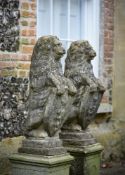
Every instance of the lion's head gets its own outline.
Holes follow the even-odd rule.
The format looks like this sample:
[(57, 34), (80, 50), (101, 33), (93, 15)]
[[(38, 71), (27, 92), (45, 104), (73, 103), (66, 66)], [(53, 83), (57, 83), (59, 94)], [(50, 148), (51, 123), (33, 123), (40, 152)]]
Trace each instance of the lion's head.
[(89, 43), (88, 41), (84, 40), (77, 40), (79, 41), (75, 41), (71, 43), (70, 48), (69, 48), (67, 53), (67, 57), (65, 61), (66, 65), (65, 63), (65, 76), (69, 77), (71, 73), (77, 74), (76, 73), (76, 71), (81, 71), (85, 70), (84, 71), (88, 69), (86, 66), (90, 65), (89, 66), (89, 70), (90, 69), (92, 68), (91, 64), (91, 60), (96, 56), (96, 52), (94, 51), (92, 47)]
[(80, 40), (72, 42), (69, 49), (68, 50), (67, 55), (67, 59), (70, 59), (70, 61), (74, 60), (75, 61), (79, 61), (77, 60), (82, 58), (81, 57), (84, 59), (88, 60), (92, 60), (96, 55), (96, 53), (93, 49), (91, 45), (90, 45), (88, 41), (84, 40)]
[(32, 55), (35, 55), (36, 59), (41, 59), (41, 55), (43, 56), (54, 57), (56, 59), (60, 59), (63, 55), (65, 52), (64, 48), (63, 48), (61, 43), (57, 37), (56, 36), (52, 36), (51, 35), (47, 36), (44, 36), (39, 38), (34, 48), (34, 54)]

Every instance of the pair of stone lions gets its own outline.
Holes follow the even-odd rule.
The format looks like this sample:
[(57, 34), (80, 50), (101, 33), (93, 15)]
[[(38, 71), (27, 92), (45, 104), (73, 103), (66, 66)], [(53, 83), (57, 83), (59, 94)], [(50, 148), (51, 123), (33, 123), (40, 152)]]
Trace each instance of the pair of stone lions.
[(67, 128), (67, 124), (69, 129), (84, 129), (83, 125), (87, 126), (85, 120), (86, 120), (84, 111), (88, 111), (88, 106), (83, 104), (88, 103), (90, 106), (89, 99), (89, 94), (94, 92), (96, 99), (97, 103), (98, 103), (94, 109), (94, 115), (102, 96), (98, 97), (97, 93), (104, 90), (104, 89), (100, 82), (95, 78), (93, 72), (91, 62), (95, 55), (94, 51), (88, 42), (84, 41), (77, 41), (72, 43), (68, 51), (66, 62), (65, 74), (63, 76), (60, 60), (64, 53), (64, 49), (61, 44), (58, 38), (54, 36), (44, 36), (39, 39), (35, 45), (33, 53), (31, 62), (30, 77), (30, 89), (28, 109), (28, 115), (26, 127), (27, 127), (27, 135), (34, 137), (49, 137), (56, 136), (61, 128)]

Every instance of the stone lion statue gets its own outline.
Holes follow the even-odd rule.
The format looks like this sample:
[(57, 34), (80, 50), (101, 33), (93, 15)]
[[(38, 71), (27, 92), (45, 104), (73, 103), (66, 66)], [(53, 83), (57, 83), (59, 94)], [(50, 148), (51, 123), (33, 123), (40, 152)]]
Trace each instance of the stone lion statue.
[(88, 85), (90, 88), (91, 92), (97, 91), (97, 89), (100, 90), (104, 90), (104, 88), (102, 84), (99, 79), (97, 79), (94, 75), (93, 71), (93, 67), (91, 63), (91, 59), (92, 61), (96, 55), (96, 53), (93, 49), (91, 45), (90, 45), (88, 41), (80, 40), (81, 41), (76, 41), (72, 43), (68, 51), (67, 57), (66, 60), (65, 72), (65, 76), (72, 79), (74, 83), (77, 87), (77, 88), (81, 86), (82, 85)]
[(74, 98), (74, 101), (70, 112), (69, 113), (68, 119), (65, 123), (63, 127), (63, 128), (67, 129), (82, 130), (86, 129), (86, 128), (90, 122), (94, 117), (96, 113), (98, 108), (104, 91), (104, 87), (100, 81), (94, 76), (93, 69), (91, 62), (91, 60), (93, 60), (96, 55), (96, 54), (92, 47), (89, 43), (88, 41), (81, 40), (79, 41), (72, 42), (72, 43), (67, 53), (67, 57), (65, 63), (66, 63), (65, 67), (65, 71), (64, 75), (72, 81), (75, 86), (77, 90), (77, 92)]
[(71, 105), (72, 97), (76, 92), (76, 89), (71, 80), (68, 79), (63, 75), (61, 66), (60, 59), (63, 55), (65, 51), (61, 44), (59, 40), (56, 36), (45, 36), (40, 38), (39, 38), (34, 48), (32, 57), (31, 61), (30, 76), (30, 86), (29, 90), (28, 109), (28, 117), (26, 121), (26, 125), (27, 135), (31, 137), (35, 137), (40, 138), (56, 136), (66, 119), (65, 111), (68, 110), (69, 106)]

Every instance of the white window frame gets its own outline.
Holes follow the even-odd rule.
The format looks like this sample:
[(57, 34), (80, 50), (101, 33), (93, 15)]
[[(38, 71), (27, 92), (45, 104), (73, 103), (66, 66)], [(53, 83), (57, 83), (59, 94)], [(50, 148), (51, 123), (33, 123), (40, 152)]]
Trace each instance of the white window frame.
[[(94, 72), (97, 77), (98, 77), (99, 67), (98, 69), (99, 63), (99, 29), (100, 9), (100, 0), (82, 0), (85, 1), (84, 6), (84, 10), (83, 15), (84, 25), (85, 27), (83, 32), (84, 34), (81, 39), (86, 40), (88, 40), (92, 46), (93, 46), (96, 51), (97, 55), (95, 59), (93, 61)], [(68, 2), (68, 21), (67, 19), (68, 27), (68, 33), (67, 38), (60, 38), (61, 41), (65, 41), (68, 42), (67, 48), (69, 47), (69, 43), (73, 41), (74, 41), (74, 39), (70, 39), (70, 3), (71, 5), (70, 1), (72, 0), (67, 0)], [(53, 1), (55, 0), (50, 0), (50, 31), (50, 35), (53, 35)], [(39, 13), (38, 8), (39, 4), (39, 0), (37, 0), (37, 22), (38, 24)], [(89, 3), (92, 3), (92, 12), (89, 11)], [(37, 38), (40, 37), (39, 32), (38, 26), (37, 28)], [(92, 28), (89, 27), (92, 26)], [(90, 15), (91, 13), (91, 17)], [(92, 16), (92, 20), (91, 18)]]

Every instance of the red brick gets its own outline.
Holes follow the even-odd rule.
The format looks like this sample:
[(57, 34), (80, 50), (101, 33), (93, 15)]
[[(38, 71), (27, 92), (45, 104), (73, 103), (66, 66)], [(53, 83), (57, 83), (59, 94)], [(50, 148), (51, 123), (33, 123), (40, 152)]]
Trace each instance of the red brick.
[(24, 10), (26, 11), (22, 10), (20, 13), (21, 15), (21, 17), (28, 18), (36, 18), (36, 13), (34, 12), (28, 11)]
[(36, 30), (34, 29), (24, 29), (21, 31), (21, 35), (24, 36), (36, 36)]
[(30, 43), (31, 45), (35, 45), (36, 41), (35, 37), (34, 39), (30, 39)]
[(109, 45), (113, 45), (114, 41), (113, 38), (104, 38), (104, 44)]
[(104, 60), (105, 64), (111, 65), (112, 63), (112, 59), (108, 58), (105, 58)]
[(108, 38), (109, 31), (108, 33), (108, 31), (104, 31), (104, 37), (107, 38)]
[(27, 35), (30, 36), (36, 36), (36, 30), (34, 29), (30, 29), (28, 30), (27, 31)]
[(16, 53), (8, 53), (10, 54), (3, 53), (5, 54), (0, 54), (0, 60), (4, 61), (5, 59), (5, 63), (7, 61), (15, 60), (18, 60), (18, 54)]
[(17, 64), (14, 62), (6, 61), (8, 62), (1, 61), (0, 63), (0, 67), (3, 68), (16, 67)]
[(30, 18), (36, 18), (36, 12), (30, 12), (29, 15)]
[(109, 7), (109, 3), (104, 1), (104, 8), (108, 8)]
[(25, 63), (23, 62), (18, 64), (18, 69), (29, 69), (30, 67), (30, 63)]
[(21, 77), (27, 77), (27, 71), (21, 70), (19, 71), (18, 72), (18, 76)]
[[(104, 80), (108, 81), (108, 79), (111, 80), (112, 78), (112, 63), (113, 55), (114, 45), (113, 47), (114, 43), (114, 0), (104, 0), (104, 25), (103, 23), (104, 29), (104, 60), (103, 71), (104, 69), (103, 74)], [(105, 93), (102, 100), (103, 104), (105, 101), (105, 103), (109, 103), (112, 101), (108, 101), (111, 99), (110, 94), (111, 93), (107, 93), (105, 96)]]
[(4, 59), (3, 58), (3, 54), (1, 52), (0, 54), (0, 60)]
[(22, 8), (23, 9), (28, 10), (29, 8), (29, 3), (27, 2), (23, 2), (21, 6)]
[(113, 58), (113, 53), (107, 52), (105, 52), (104, 55), (105, 58)]
[(105, 45), (104, 48), (105, 51), (108, 52), (113, 51), (113, 45)]
[(27, 30), (25, 29), (21, 31), (21, 35), (23, 36), (27, 36)]
[(30, 6), (31, 4), (31, 9), (34, 10), (36, 10), (36, 3), (31, 3)]
[(29, 60), (31, 60), (32, 55), (28, 55)]
[(28, 21), (24, 20), (22, 21), (21, 22), (22, 26), (28, 26)]
[(28, 54), (20, 54), (19, 59), (21, 61), (30, 61), (29, 56)]
[(5, 53), (3, 52), (1, 53), (0, 54), (0, 59), (3, 59), (1, 60), (6, 59), (10, 58), (10, 54), (9, 53)]
[(112, 67), (113, 66), (109, 65), (106, 67), (106, 71), (108, 75), (108, 76), (112, 74)]
[(28, 46), (24, 45), (23, 47), (22, 45), (22, 52), (24, 53), (31, 54), (33, 50), (33, 46)]
[(31, 21), (29, 25), (31, 27), (35, 27), (36, 25), (36, 21)]
[(23, 17), (28, 18), (29, 16), (29, 12), (27, 11), (20, 11), (21, 17)]

